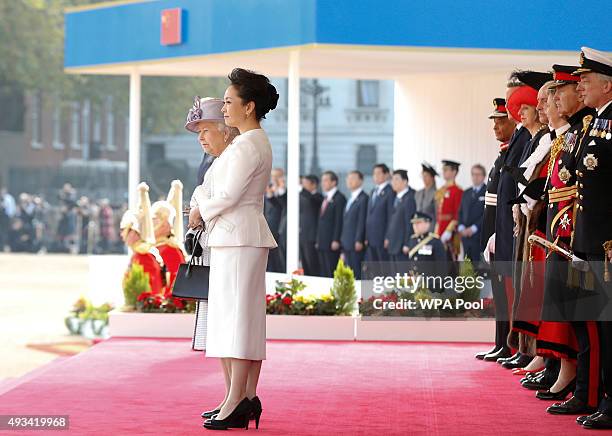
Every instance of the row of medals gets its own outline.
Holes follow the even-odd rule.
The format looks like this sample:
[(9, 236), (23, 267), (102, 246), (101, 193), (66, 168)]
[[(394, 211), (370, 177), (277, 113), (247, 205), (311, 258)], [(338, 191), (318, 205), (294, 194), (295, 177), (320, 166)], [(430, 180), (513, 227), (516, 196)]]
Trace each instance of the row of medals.
[(588, 136), (594, 137), (598, 137), (609, 140), (612, 139), (612, 120), (602, 119), (595, 119), (593, 127), (590, 132)]

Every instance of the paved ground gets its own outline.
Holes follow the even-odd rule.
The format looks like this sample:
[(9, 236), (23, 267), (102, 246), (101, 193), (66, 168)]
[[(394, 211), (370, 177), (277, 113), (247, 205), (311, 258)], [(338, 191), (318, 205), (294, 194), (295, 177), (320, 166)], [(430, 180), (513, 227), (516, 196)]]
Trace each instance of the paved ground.
[(0, 253), (0, 347), (2, 359), (0, 359), (0, 383), (8, 379), (20, 376), (62, 355), (74, 354), (90, 347), (90, 341), (69, 334), (64, 324), (64, 320), (73, 304), (85, 290), (88, 282), (87, 256), (53, 255), (33, 255)]

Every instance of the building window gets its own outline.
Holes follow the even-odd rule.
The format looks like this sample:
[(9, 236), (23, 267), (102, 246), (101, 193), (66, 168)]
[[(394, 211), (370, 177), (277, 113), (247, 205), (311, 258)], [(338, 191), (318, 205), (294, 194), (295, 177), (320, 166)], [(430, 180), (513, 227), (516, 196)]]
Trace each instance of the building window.
[(108, 96), (105, 102), (105, 109), (106, 131), (106, 141), (105, 148), (108, 150), (116, 150), (115, 141), (113, 104), (113, 100), (112, 96)]
[(130, 145), (130, 141), (129, 122), (129, 116), (125, 116), (124, 119), (124, 143), (125, 147), (124, 148), (129, 151)]
[(31, 144), (32, 148), (42, 148), (42, 98), (40, 92), (34, 92), (32, 95), (31, 119), (32, 125), (32, 135)]
[(80, 111), (79, 102), (71, 102), (70, 127), (70, 145), (72, 149), (77, 149), (77, 150), (81, 148), (79, 140), (79, 129)]
[(379, 107), (379, 81), (373, 80), (357, 80), (357, 107)]
[(377, 149), (376, 145), (358, 145), (357, 151), (356, 162), (356, 166), (358, 170), (364, 174), (369, 174), (372, 170), (377, 161)]
[(61, 101), (58, 96), (55, 96), (53, 100), (54, 105), (53, 106), (53, 148), (58, 149), (64, 149), (64, 144), (62, 141), (62, 108)]

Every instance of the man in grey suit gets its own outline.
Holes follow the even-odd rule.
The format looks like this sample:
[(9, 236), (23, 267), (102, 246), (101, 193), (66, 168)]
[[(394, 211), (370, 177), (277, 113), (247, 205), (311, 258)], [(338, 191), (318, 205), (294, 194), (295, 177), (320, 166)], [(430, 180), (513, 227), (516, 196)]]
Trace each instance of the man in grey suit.
[(351, 195), (346, 204), (344, 213), (341, 240), (342, 250), (346, 263), (354, 272), (355, 279), (361, 280), (361, 264), (364, 259), (365, 253), (365, 233), (368, 201), (369, 197), (362, 189), (363, 181), (363, 174), (358, 171), (352, 171), (347, 175), (346, 182), (347, 188), (351, 191)]

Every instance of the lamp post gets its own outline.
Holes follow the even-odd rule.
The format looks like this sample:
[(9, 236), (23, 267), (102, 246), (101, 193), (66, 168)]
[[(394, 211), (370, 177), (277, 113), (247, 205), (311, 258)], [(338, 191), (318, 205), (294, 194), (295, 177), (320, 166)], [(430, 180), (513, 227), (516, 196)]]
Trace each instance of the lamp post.
[(318, 109), (322, 106), (329, 106), (329, 99), (323, 100), (319, 98), (330, 88), (319, 85), (318, 79), (313, 79), (311, 83), (303, 83), (300, 90), (305, 94), (313, 98), (312, 114), (313, 120), (313, 148), (310, 169), (310, 173), (319, 176), (321, 172), (321, 169), (319, 164), (318, 147)]

